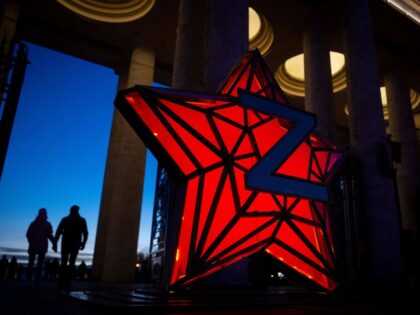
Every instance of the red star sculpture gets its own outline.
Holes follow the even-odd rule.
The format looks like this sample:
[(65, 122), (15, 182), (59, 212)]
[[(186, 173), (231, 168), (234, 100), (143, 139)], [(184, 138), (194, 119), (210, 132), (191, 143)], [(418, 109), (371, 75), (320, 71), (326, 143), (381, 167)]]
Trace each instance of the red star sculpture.
[(173, 258), (170, 284), (175, 285), (186, 284), (236, 262), (258, 251), (264, 250), (292, 270), (314, 283), (328, 290), (336, 288), (334, 277), (334, 255), (329, 226), (327, 184), (341, 154), (336, 148), (312, 132), (315, 125), (314, 115), (285, 106), (285, 97), (257, 51), (245, 55), (223, 85), (217, 95), (139, 86), (120, 92), (115, 104), (158, 159), (186, 188), (181, 207), (182, 215), (176, 252)]

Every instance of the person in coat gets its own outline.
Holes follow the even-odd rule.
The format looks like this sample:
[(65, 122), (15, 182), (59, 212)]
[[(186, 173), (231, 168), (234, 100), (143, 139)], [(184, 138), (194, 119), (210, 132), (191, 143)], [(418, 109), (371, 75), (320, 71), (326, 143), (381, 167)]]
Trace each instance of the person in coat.
[(87, 241), (88, 235), (88, 231), (86, 221), (79, 213), (79, 206), (73, 205), (70, 209), (70, 214), (62, 219), (57, 228), (55, 236), (55, 243), (56, 245), (62, 235), (61, 246), (61, 270), (59, 280), (60, 286), (64, 289), (68, 289), (75, 272), (75, 263), (79, 250), (83, 250)]
[(53, 229), (51, 224), (47, 219), (47, 212), (45, 208), (40, 208), (38, 214), (34, 221), (29, 225), (26, 235), (27, 239), (29, 243), (28, 254), (29, 254), (27, 280), (32, 281), (33, 268), (36, 256), (38, 257), (37, 262), (37, 266), (35, 276), (35, 281), (38, 282), (40, 281), (45, 255), (48, 250), (48, 240), (50, 240), (53, 245), (53, 249), (57, 248), (56, 247), (55, 242), (53, 235)]

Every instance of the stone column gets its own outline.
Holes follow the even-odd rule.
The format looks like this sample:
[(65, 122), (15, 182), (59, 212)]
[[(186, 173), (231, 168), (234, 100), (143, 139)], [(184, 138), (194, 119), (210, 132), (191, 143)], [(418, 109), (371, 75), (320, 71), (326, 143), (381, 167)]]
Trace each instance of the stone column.
[(206, 39), (204, 48), (205, 56), (205, 91), (216, 91), (219, 87), (238, 60), (248, 51), (249, 44), (248, 39), (248, 0), (231, 0), (227, 1), (221, 0), (208, 0), (208, 11), (209, 13)]
[(419, 179), (420, 173), (419, 160), (419, 154), (417, 148), (417, 140), (413, 114), (410, 101), (410, 93), (406, 78), (402, 69), (395, 69), (385, 77), (385, 84), (387, 95), (387, 103), (389, 111), (389, 123), (392, 137), (392, 141), (401, 143), (401, 163), (397, 163), (397, 169), (396, 176), (397, 180), (403, 230), (408, 231), (412, 238), (416, 236), (416, 212), (420, 207), (420, 190)]
[[(102, 194), (93, 264), (93, 275), (95, 280), (105, 282), (115, 282), (128, 283), (134, 281), (134, 275), (140, 219), (140, 210), (142, 197), (146, 147), (119, 112), (115, 109), (111, 133)], [(137, 46), (132, 51), (130, 60), (121, 71), (118, 90), (130, 87), (136, 84), (143, 85), (151, 85), (153, 80), (155, 56), (152, 51), (143, 47)]]
[(360, 164), (360, 185), (362, 190), (361, 209), (366, 229), (367, 252), (369, 264), (368, 268), (369, 274), (373, 279), (386, 280), (389, 284), (393, 278), (399, 278), (401, 273), (400, 222), (396, 203), (394, 183), (390, 174), (391, 167), (387, 153), (385, 126), (380, 97), (378, 71), (369, 12), (369, 0), (347, 0), (345, 7), (345, 20), (344, 47), (346, 62), (347, 91), (350, 116), (350, 132), (352, 148)]
[(176, 88), (203, 91), (216, 91), (236, 62), (248, 50), (248, 0), (181, 0), (179, 14), (172, 86)]
[[(248, 0), (181, 0), (180, 5), (172, 85), (174, 88), (201, 91), (215, 92), (240, 57), (244, 55), (248, 48)], [(169, 276), (172, 265), (171, 257), (173, 256), (178, 238), (177, 224), (169, 224), (167, 234), (164, 286), (168, 288)], [(169, 212), (168, 222), (180, 222), (180, 213)], [(177, 186), (176, 190), (182, 191), (183, 187)], [(175, 194), (179, 196), (182, 194), (177, 192)]]
[(173, 71), (172, 80), (172, 87), (179, 89), (187, 89), (199, 91), (204, 91), (204, 51), (203, 42), (205, 38), (207, 18), (206, 6), (207, 0), (180, 0), (179, 14)]
[(328, 43), (328, 39), (325, 30), (318, 20), (317, 22), (309, 25), (305, 30), (303, 38), (304, 60), (305, 84), (305, 109), (317, 115), (317, 124), (316, 131), (321, 135), (331, 140), (334, 134), (335, 126), (332, 82), (330, 58)]

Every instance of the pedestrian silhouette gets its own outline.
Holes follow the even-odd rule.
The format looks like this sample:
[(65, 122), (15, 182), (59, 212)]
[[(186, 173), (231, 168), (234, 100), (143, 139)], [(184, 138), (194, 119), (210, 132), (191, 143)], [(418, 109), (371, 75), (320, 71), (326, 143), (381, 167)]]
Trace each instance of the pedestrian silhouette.
[(1, 260), (0, 261), (0, 280), (5, 280), (6, 278), (6, 274), (8, 269), (9, 263), (6, 255), (3, 255)]
[(17, 275), (18, 265), (17, 258), (14, 256), (13, 256), (10, 261), (7, 276), (7, 280), (15, 280)]
[(82, 260), (82, 261), (78, 267), (77, 270), (77, 275), (79, 279), (80, 280), (82, 281), (87, 279), (87, 277), (88, 269), (86, 264), (84, 260)]
[(79, 251), (84, 249), (88, 236), (86, 220), (79, 215), (79, 206), (73, 205), (70, 209), (70, 214), (62, 219), (56, 231), (55, 239), (56, 245), (62, 234), (61, 247), (61, 268), (59, 282), (60, 287), (64, 289), (70, 289), (71, 280), (74, 276), (76, 259)]
[(53, 246), (53, 250), (56, 251), (56, 246), (53, 235), (53, 230), (51, 225), (47, 219), (47, 212), (45, 208), (40, 208), (38, 214), (38, 215), (34, 221), (30, 225), (27, 231), (26, 236), (29, 243), (28, 253), (29, 253), (28, 267), (27, 280), (32, 282), (33, 264), (34, 266), (35, 257), (38, 256), (36, 273), (35, 278), (36, 283), (39, 283), (42, 271), (42, 268), (46, 252), (48, 251), (48, 239), (52, 242)]

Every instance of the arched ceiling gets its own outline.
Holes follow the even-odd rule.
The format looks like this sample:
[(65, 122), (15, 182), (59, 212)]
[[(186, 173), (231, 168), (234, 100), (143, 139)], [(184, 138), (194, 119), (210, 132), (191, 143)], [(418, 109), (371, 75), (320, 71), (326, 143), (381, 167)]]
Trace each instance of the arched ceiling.
[[(26, 40), (113, 68), (117, 70), (133, 45), (138, 42), (151, 47), (156, 51), (156, 67), (155, 80), (165, 84), (170, 84), (176, 35), (179, 0), (44, 0), (26, 0), (24, 10), (24, 17), (20, 27), (21, 37)], [(392, 69), (396, 62), (405, 65), (408, 70), (408, 80), (411, 89), (420, 92), (420, 41), (420, 27), (412, 20), (403, 15), (381, 0), (371, 0), (371, 10), (376, 50), (381, 78)], [(305, 0), (250, 0), (249, 4), (257, 13), (261, 20), (261, 26), (267, 20), (272, 35), (263, 37), (265, 41), (269, 40), (269, 48), (265, 54), (265, 59), (273, 73), (287, 60), (303, 52), (302, 33), (307, 22), (311, 20), (314, 9), (314, 2)], [(121, 8), (125, 5), (128, 11), (124, 13), (127, 19), (129, 9), (141, 4), (143, 9), (132, 15), (133, 20), (117, 23), (76, 13), (63, 3), (81, 6), (88, 4), (103, 11), (113, 6)], [(341, 1), (323, 1), (326, 13), (322, 18), (329, 32), (330, 51), (343, 53), (341, 26)], [(336, 120), (338, 125), (345, 127), (349, 124), (344, 108), (347, 101), (345, 88), (334, 94), (334, 101), (336, 108)], [(289, 100), (294, 107), (304, 108), (304, 98), (300, 96), (289, 96)], [(416, 124), (420, 129), (420, 112), (416, 117)]]

